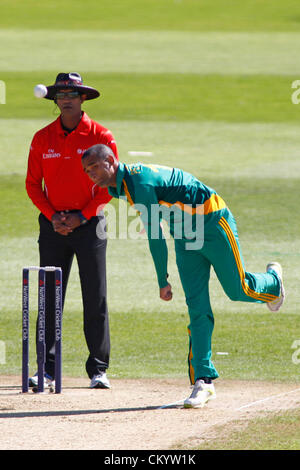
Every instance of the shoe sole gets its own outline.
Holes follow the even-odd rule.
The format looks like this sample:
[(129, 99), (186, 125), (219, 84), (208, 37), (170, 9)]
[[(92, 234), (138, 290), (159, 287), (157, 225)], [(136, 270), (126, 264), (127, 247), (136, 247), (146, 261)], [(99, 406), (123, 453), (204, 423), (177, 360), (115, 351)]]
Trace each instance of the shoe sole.
[(276, 304), (272, 304), (272, 302), (268, 302), (267, 305), (268, 309), (272, 312), (278, 312), (281, 307), (285, 299), (285, 290), (283, 285), (282, 266), (277, 262), (272, 262), (267, 265), (267, 273), (269, 269), (272, 269), (271, 265), (275, 265), (279, 268), (280, 274), (279, 274), (275, 271), (277, 274), (280, 280), (280, 295), (277, 300), (273, 301)]
[(184, 404), (184, 408), (186, 409), (190, 409), (192, 408), (194, 409), (199, 408), (203, 408), (204, 406), (207, 402), (206, 400), (206, 402), (198, 405), (186, 404)]
[(94, 386), (90, 386), (90, 389), (110, 389), (111, 387), (102, 383), (98, 383), (98, 384)]
[(279, 311), (284, 301), (285, 296), (284, 296), (283, 292), (281, 292), (281, 295), (276, 304), (273, 304), (267, 303), (267, 306), (271, 312), (275, 312)]
[[(37, 382), (33, 382), (33, 381), (29, 379), (29, 384), (28, 382), (29, 388), (33, 388), (38, 386), (38, 383)], [(46, 387), (55, 385), (55, 381), (50, 381), (50, 380), (46, 382), (44, 380), (44, 386)]]
[(204, 407), (205, 403), (206, 405), (208, 401), (216, 399), (216, 394), (214, 394), (209, 396), (208, 395), (207, 399), (199, 404), (195, 405), (188, 403), (184, 403), (184, 408), (200, 408)]

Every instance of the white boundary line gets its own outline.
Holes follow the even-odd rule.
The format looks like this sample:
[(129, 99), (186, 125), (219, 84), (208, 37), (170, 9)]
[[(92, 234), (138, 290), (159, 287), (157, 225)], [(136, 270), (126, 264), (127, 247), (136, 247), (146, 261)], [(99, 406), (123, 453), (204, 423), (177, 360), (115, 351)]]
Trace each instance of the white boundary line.
[(238, 411), (248, 408), (257, 404), (260, 403), (267, 401), (271, 399), (276, 398), (300, 391), (300, 388), (297, 388), (297, 389), (287, 392), (276, 395), (271, 396), (263, 399), (259, 400), (253, 402), (242, 406), (234, 410), (234, 411)]

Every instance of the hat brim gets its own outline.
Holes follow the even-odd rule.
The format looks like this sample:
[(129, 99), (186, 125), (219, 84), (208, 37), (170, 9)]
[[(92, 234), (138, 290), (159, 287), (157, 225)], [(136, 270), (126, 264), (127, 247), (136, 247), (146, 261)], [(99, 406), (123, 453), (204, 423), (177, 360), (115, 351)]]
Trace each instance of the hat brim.
[(86, 100), (89, 100), (94, 99), (100, 96), (100, 93), (95, 89), (91, 87), (79, 85), (74, 86), (74, 85), (53, 85), (47, 87), (47, 94), (44, 98), (51, 100), (54, 100), (57, 92), (62, 89), (71, 89), (78, 90), (81, 94), (85, 94), (86, 96)]

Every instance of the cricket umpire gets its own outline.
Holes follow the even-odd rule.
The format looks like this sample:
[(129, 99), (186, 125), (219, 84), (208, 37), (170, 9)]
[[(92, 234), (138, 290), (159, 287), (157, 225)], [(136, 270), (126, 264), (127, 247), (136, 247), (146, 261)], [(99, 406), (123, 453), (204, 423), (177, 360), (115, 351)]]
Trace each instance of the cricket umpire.
[(167, 247), (160, 224), (161, 219), (166, 220), (175, 243), (176, 261), (188, 308), (190, 323), (188, 328), (189, 334), (189, 352), (188, 356), (190, 381), (193, 386), (192, 394), (184, 402), (184, 407), (199, 407), (216, 396), (213, 381), (219, 375), (211, 360), (211, 341), (214, 324), (214, 320), (209, 297), (209, 277), (212, 266), (226, 294), (231, 300), (249, 302), (266, 303), (271, 311), (278, 311), (284, 301), (284, 292), (281, 266), (277, 262), (268, 263), (266, 272), (256, 273), (246, 272), (241, 253), (235, 219), (222, 198), (211, 188), (207, 186), (192, 175), (179, 169), (149, 164), (124, 164), (118, 161), (110, 148), (104, 145), (96, 145), (87, 150), (82, 157), (83, 168), (95, 184), (103, 188), (107, 187), (111, 195), (117, 198), (124, 197), (139, 211), (148, 237), (150, 249), (155, 266), (161, 299), (167, 301), (172, 299), (172, 288), (168, 281), (167, 262), (168, 254)]
[[(26, 186), (28, 196), (39, 210), (39, 244), (40, 266), (57, 266), (62, 268), (63, 278), (63, 300), (64, 300), (72, 262), (75, 254), (78, 263), (83, 302), (84, 332), (89, 354), (86, 363), (86, 370), (90, 380), (90, 388), (111, 388), (106, 372), (109, 365), (110, 349), (110, 339), (106, 287), (106, 236), (98, 237), (95, 231), (105, 228), (103, 208), (111, 199), (106, 188), (101, 188), (94, 184), (82, 170), (81, 157), (85, 150), (94, 144), (105, 144), (117, 155), (117, 148), (112, 132), (91, 119), (81, 108), (84, 101), (97, 98), (100, 94), (96, 89), (84, 85), (81, 76), (77, 73), (58, 73), (54, 85), (48, 86), (45, 98), (56, 103), (60, 111), (59, 118), (34, 134), (29, 153)], [(52, 382), (54, 375), (54, 284), (51, 273), (47, 273), (46, 308), (46, 349), (45, 382)], [(34, 375), (30, 380), (30, 385), (35, 386), (38, 378)]]

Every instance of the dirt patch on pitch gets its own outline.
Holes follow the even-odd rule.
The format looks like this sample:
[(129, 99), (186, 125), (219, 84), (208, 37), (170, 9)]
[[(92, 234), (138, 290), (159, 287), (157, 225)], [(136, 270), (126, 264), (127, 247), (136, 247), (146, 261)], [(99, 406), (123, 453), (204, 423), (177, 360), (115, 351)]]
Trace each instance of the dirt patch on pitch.
[(186, 448), (196, 445), (207, 435), (212, 435), (219, 425), (240, 419), (248, 420), (264, 412), (285, 410), (300, 407), (300, 385), (238, 381), (227, 381), (218, 379), (215, 383), (218, 398), (201, 409), (186, 409), (175, 407), (163, 407), (184, 399), (190, 392), (187, 379), (117, 380), (111, 379), (112, 390), (89, 390), (87, 379), (63, 379), (63, 394), (22, 394), (20, 390), (20, 379), (12, 377), (1, 377), (0, 394), (0, 422), (1, 428), (0, 449), (70, 449), (133, 450), (160, 450)]

